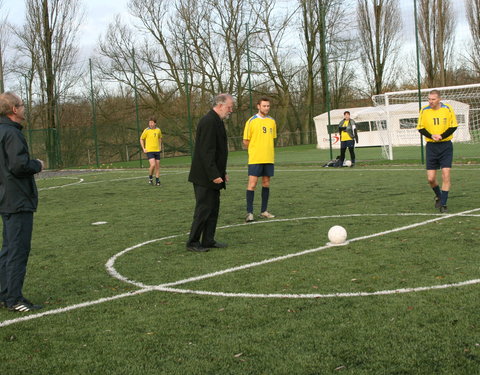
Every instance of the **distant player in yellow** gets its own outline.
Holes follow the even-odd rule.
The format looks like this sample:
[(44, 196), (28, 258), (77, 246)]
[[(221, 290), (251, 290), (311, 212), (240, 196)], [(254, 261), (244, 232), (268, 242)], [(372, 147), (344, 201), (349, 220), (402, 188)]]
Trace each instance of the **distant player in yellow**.
[(351, 115), (349, 111), (344, 111), (344, 119), (340, 121), (338, 126), (340, 135), (341, 146), (340, 165), (343, 168), (345, 157), (347, 147), (350, 153), (351, 161), (351, 166), (352, 168), (355, 164), (356, 159), (354, 150), (356, 141), (358, 144), (358, 135), (355, 121), (350, 117)]
[(142, 133), (140, 139), (140, 143), (144, 153), (146, 154), (149, 161), (149, 184), (153, 186), (153, 174), (155, 171), (156, 180), (155, 185), (160, 187), (160, 152), (162, 148), (162, 133), (160, 129), (156, 125), (156, 119), (152, 117), (149, 119), (148, 126)]
[[(418, 131), (426, 138), (426, 166), (428, 183), (435, 193), (435, 208), (440, 209), (441, 214), (447, 212), (447, 203), (448, 195), (451, 185), (450, 174), (453, 157), (453, 146), (451, 140), (455, 131), (458, 126), (455, 114), (451, 106), (445, 103), (441, 102), (441, 96), (439, 90), (432, 90), (428, 96), (429, 104), (421, 109), (417, 127)], [(441, 191), (436, 176), (438, 169), (442, 169), (442, 186)]]
[(248, 182), (246, 194), (247, 211), (246, 222), (254, 221), (253, 210), (254, 195), (259, 176), (262, 176), (262, 200), (260, 217), (270, 219), (276, 217), (267, 211), (270, 187), (270, 180), (274, 173), (274, 140), (276, 137), (276, 123), (274, 119), (268, 116), (270, 109), (270, 99), (263, 97), (258, 100), (257, 105), (258, 113), (250, 118), (246, 123), (243, 136), (243, 144), (248, 150)]

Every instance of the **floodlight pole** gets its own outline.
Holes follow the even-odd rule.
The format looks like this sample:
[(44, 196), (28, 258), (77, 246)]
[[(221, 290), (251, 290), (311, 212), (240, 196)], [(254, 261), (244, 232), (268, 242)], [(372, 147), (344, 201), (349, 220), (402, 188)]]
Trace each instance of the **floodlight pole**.
[(326, 107), (328, 118), (327, 130), (328, 130), (329, 139), (330, 159), (333, 159), (333, 154), (331, 132), (330, 100), (329, 84), (328, 65), (328, 59), (326, 51), (326, 14), (325, 5), (322, 1), (321, 8), (321, 21), (323, 24), (321, 27), (321, 33), (320, 37), (323, 51), (325, 51), (323, 58), (323, 62), (325, 79), (325, 95)]
[[(414, 0), (414, 16), (415, 26), (416, 48), (417, 70), (417, 79), (418, 95), (419, 113), (421, 110), (421, 100), (422, 102), (421, 93), (421, 87), (420, 64), (419, 44), (418, 31), (417, 8), (417, 2), (418, 1)], [(421, 163), (424, 164), (424, 153), (423, 138), (421, 134), (420, 135), (420, 141), (421, 159)]]
[[(135, 104), (136, 121), (137, 135), (137, 139), (140, 139), (140, 129), (139, 120), (138, 99), (138, 95), (136, 79), (136, 65), (135, 54), (135, 50), (133, 47), (132, 51), (133, 69), (134, 96)], [(142, 158), (143, 148), (142, 150), (140, 145), (139, 148), (139, 158), (140, 168), (142, 168)]]
[(184, 40), (184, 57), (183, 61), (184, 69), (184, 80), (185, 90), (187, 105), (187, 120), (189, 131), (189, 145), (191, 158), (193, 159), (193, 140), (191, 110), (191, 105), (190, 90), (188, 82), (188, 68), (187, 51), (187, 47), (185, 37)]
[(95, 102), (93, 84), (92, 63), (91, 59), (89, 59), (90, 80), (91, 92), (92, 117), (92, 122), (94, 141), (95, 147), (96, 161), (96, 165), (98, 169), (100, 165), (99, 160), (99, 154), (98, 139), (97, 134), (96, 113), (96, 106)]
[(251, 73), (251, 62), (250, 58), (249, 41), (249, 25), (247, 22), (246, 27), (246, 44), (247, 64), (247, 72), (248, 82), (249, 94), (250, 116), (254, 115), (253, 114), (253, 103), (252, 94)]

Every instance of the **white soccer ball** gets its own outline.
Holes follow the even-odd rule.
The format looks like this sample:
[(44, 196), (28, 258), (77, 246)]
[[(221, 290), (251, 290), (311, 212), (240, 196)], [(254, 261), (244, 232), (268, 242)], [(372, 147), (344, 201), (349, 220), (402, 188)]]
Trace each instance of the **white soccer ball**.
[(337, 225), (331, 227), (328, 232), (328, 238), (332, 244), (341, 244), (345, 242), (347, 238), (347, 232), (345, 228), (341, 226)]
[(351, 167), (352, 163), (350, 160), (346, 160), (344, 164), (346, 167)]

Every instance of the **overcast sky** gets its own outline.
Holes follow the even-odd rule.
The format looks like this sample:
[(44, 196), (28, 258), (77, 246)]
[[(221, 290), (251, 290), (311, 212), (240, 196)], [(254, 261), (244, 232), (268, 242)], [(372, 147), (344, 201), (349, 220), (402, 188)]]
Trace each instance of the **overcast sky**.
[[(96, 45), (99, 37), (105, 33), (109, 23), (113, 21), (115, 15), (120, 14), (123, 20), (127, 20), (129, 16), (127, 8), (127, 4), (129, 0), (80, 0), (85, 8), (85, 15), (84, 22), (81, 27), (79, 38), (79, 46), (81, 50), (81, 54), (87, 58), (91, 56)], [(414, 15), (413, 8), (414, 0), (398, 0), (402, 9), (402, 20), (404, 24), (404, 43), (408, 45), (415, 42), (414, 37)], [(456, 41), (458, 47), (462, 48), (466, 40), (469, 40), (469, 34), (468, 25), (466, 21), (464, 0), (454, 0), (453, 3), (457, 19)], [(19, 25), (23, 24), (25, 12), (24, 0), (0, 0), (1, 4), (3, 1), (2, 13), (6, 10), (10, 22)], [(295, 0), (284, 1), (284, 3), (289, 4)], [(356, 1), (352, 0), (352, 6)]]
[[(95, 46), (100, 35), (104, 34), (109, 23), (113, 21), (115, 15), (120, 14), (126, 17), (128, 16), (127, 6), (128, 0), (80, 0), (85, 9), (85, 18), (80, 30), (79, 40), (81, 49), (85, 51), (91, 51)], [(19, 25), (23, 24), (25, 12), (24, 0), (3, 0), (2, 12), (7, 11), (9, 22)]]

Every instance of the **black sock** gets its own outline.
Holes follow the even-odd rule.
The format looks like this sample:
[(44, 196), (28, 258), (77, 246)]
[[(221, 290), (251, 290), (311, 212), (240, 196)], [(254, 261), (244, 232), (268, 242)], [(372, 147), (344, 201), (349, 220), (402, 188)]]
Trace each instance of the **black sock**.
[(247, 213), (253, 213), (253, 209), (254, 195), (255, 191), (247, 190), (246, 193), (247, 211)]
[(443, 191), (442, 189), (441, 194), (441, 204), (442, 206), (446, 206), (447, 204), (448, 197), (449, 191)]
[(267, 211), (268, 202), (269, 198), (269, 188), (267, 187), (262, 187), (262, 199), (261, 208), (261, 212), (263, 212)]

